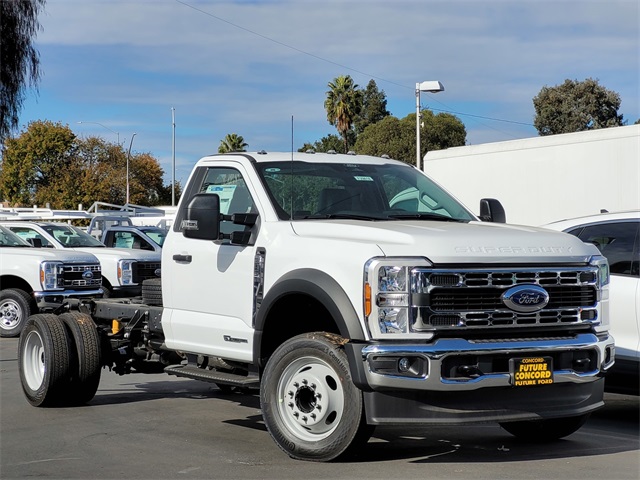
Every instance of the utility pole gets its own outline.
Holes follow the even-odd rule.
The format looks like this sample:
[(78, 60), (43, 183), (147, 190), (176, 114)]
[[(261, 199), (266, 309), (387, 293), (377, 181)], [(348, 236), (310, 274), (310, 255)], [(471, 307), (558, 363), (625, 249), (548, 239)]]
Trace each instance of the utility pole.
[(172, 206), (175, 206), (175, 108), (173, 107), (171, 108), (172, 112), (172, 182), (171, 180), (172, 188)]
[(131, 151), (133, 140), (136, 135), (134, 132), (131, 138), (127, 156), (126, 169), (126, 206), (128, 206), (130, 197), (129, 194), (129, 166)]

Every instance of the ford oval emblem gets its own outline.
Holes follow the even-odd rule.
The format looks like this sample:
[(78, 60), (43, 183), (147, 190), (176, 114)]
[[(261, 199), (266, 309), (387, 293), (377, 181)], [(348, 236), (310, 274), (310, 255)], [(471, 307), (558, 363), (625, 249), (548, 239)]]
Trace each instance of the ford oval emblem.
[(501, 298), (504, 304), (510, 309), (517, 312), (526, 313), (530, 313), (538, 311), (545, 307), (548, 303), (550, 298), (548, 292), (543, 288), (536, 285), (519, 285), (509, 289), (502, 294)]
[(90, 280), (94, 278), (93, 272), (89, 270), (85, 270), (82, 274), (82, 278), (85, 280)]

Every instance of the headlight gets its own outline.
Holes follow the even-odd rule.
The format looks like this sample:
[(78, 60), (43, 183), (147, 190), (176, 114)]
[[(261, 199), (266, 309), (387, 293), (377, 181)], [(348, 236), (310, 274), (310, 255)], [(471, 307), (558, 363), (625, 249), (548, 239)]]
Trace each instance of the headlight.
[(118, 265), (118, 280), (121, 286), (125, 286), (130, 285), (134, 285), (133, 272), (133, 266), (136, 260), (119, 260)]
[[(393, 259), (381, 258), (374, 258), (368, 262), (365, 268), (364, 295), (364, 314), (367, 319), (370, 332), (373, 338), (414, 334), (411, 330), (410, 311), (411, 270), (415, 267), (432, 266), (425, 258), (397, 258)], [(415, 332), (415, 336), (424, 338), (425, 334)]]
[(610, 273), (608, 261), (605, 257), (599, 255), (591, 257), (590, 265), (597, 268), (597, 276), (596, 285), (598, 296), (599, 306), (598, 323), (594, 328), (599, 332), (606, 331), (610, 328), (609, 307), (609, 293)]
[(42, 289), (46, 291), (49, 290), (64, 290), (63, 267), (61, 262), (57, 262), (45, 261), (40, 264), (40, 281)]
[(590, 264), (598, 268), (598, 286), (602, 287), (610, 283), (610, 276), (609, 265), (607, 259), (603, 256), (595, 256), (591, 258)]

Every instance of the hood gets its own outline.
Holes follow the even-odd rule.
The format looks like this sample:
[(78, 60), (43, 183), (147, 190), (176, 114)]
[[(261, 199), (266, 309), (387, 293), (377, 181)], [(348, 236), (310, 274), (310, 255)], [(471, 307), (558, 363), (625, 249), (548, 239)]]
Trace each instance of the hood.
[(383, 252), (385, 256), (425, 257), (435, 264), (476, 263), (584, 263), (593, 255), (600, 255), (596, 247), (585, 243), (571, 235), (535, 227), (479, 222), (462, 223), (429, 221), (392, 221), (368, 222), (353, 220), (294, 221), (292, 225), (296, 234), (302, 237), (323, 238), (376, 244)]
[(73, 248), (77, 251), (81, 251), (91, 253), (99, 258), (103, 258), (107, 257), (120, 259), (135, 260), (146, 262), (160, 262), (161, 258), (161, 254), (158, 252), (154, 252), (136, 249), (120, 248), (102, 248), (80, 247), (78, 248)]
[(26, 257), (35, 258), (41, 261), (60, 261), (68, 263), (99, 263), (98, 259), (94, 255), (80, 251), (71, 251), (47, 248), (23, 247), (0, 247), (0, 254), (3, 258), (3, 262), (10, 257)]

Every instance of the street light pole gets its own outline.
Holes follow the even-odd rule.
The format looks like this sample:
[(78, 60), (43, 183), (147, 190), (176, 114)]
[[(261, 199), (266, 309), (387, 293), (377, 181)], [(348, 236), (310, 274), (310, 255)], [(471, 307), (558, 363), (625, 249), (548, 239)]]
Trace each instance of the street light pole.
[(133, 133), (130, 143), (127, 156), (126, 167), (126, 201), (125, 205), (128, 206), (129, 204), (129, 197), (130, 199), (129, 192), (129, 164), (133, 140), (137, 133)]
[(98, 122), (93, 122), (79, 121), (76, 123), (81, 124), (95, 124), (101, 126), (106, 129), (117, 135), (118, 146), (119, 144), (120, 146), (119, 133), (120, 132), (115, 131), (108, 127)]
[(421, 122), (420, 97), (420, 92), (422, 91), (432, 93), (436, 93), (444, 90), (444, 86), (438, 81), (425, 81), (420, 83), (416, 83), (415, 96), (416, 94), (416, 167), (422, 171), (421, 160), (420, 124)]

